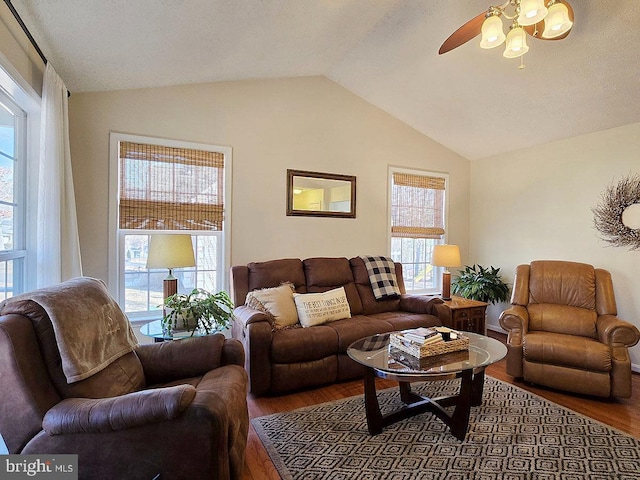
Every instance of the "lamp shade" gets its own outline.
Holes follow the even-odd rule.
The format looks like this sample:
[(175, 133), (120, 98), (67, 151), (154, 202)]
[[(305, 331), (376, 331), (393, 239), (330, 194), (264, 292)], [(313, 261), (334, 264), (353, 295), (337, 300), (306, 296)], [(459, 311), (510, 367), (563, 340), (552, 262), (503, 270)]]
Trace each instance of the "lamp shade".
[(506, 40), (506, 47), (503, 56), (506, 58), (515, 58), (523, 55), (527, 52), (529, 48), (526, 41), (526, 34), (523, 28), (519, 27), (512, 28), (508, 34)]
[(545, 26), (542, 37), (550, 39), (561, 36), (572, 28), (573, 23), (570, 19), (568, 9), (564, 4), (556, 2), (549, 8), (549, 12), (544, 22)]
[(194, 253), (192, 244), (191, 235), (185, 234), (157, 234), (151, 236), (147, 261), (146, 265), (148, 269), (169, 268), (170, 269), (184, 267), (194, 266), (195, 262)]
[(548, 12), (548, 10), (545, 6), (544, 0), (522, 0), (520, 3), (520, 13), (517, 19), (518, 24), (525, 26), (533, 25), (544, 19)]
[(481, 48), (488, 49), (496, 47), (502, 44), (505, 40), (505, 34), (504, 34), (502, 21), (500, 17), (496, 15), (492, 15), (484, 20), (481, 30), (482, 34), (480, 45)]
[(435, 245), (433, 249), (432, 259), (431, 264), (435, 266), (450, 267), (457, 267), (461, 265), (460, 251), (458, 245)]

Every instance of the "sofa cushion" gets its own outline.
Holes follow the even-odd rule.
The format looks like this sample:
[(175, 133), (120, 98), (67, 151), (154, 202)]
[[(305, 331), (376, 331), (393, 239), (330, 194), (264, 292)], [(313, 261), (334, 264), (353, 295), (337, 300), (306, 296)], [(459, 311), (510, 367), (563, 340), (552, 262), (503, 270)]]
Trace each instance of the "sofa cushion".
[(349, 305), (343, 286), (335, 289), (319, 293), (295, 294), (293, 297), (299, 320), (303, 327), (310, 327), (316, 325), (320, 325), (332, 321), (351, 317)]
[(285, 327), (294, 325), (298, 323), (298, 315), (294, 301), (293, 294), (293, 283), (287, 282), (277, 287), (267, 288), (250, 291), (247, 295), (245, 303), (247, 306), (266, 313), (272, 318), (276, 327)]
[(383, 312), (381, 313), (368, 315), (367, 317), (371, 319), (384, 321), (390, 324), (392, 331), (404, 330), (407, 329), (428, 326), (440, 326), (441, 322), (439, 318), (430, 314), (402, 312)]
[[(389, 311), (399, 311), (400, 297), (394, 297), (387, 299), (376, 300), (373, 293), (368, 273), (363, 260), (359, 257), (350, 258), (350, 263), (356, 285), (356, 287), (362, 303), (364, 315)], [(404, 285), (402, 281), (402, 273), (400, 264), (396, 264), (396, 275), (398, 282), (398, 286), (401, 292), (404, 293)]]
[(362, 303), (356, 287), (350, 264), (348, 259), (343, 257), (339, 258), (325, 258), (311, 258), (303, 260), (303, 265), (306, 281), (307, 292), (322, 292), (343, 286), (349, 303), (350, 309), (352, 315), (357, 315), (362, 313)]
[(355, 316), (350, 319), (337, 320), (326, 325), (326, 327), (334, 329), (337, 335), (338, 341), (338, 353), (345, 353), (349, 345), (355, 341), (371, 335), (392, 331), (393, 327), (388, 322), (381, 320), (360, 315)]
[(252, 262), (247, 265), (248, 271), (248, 291), (265, 288), (275, 287), (285, 282), (289, 282), (293, 283), (297, 292), (302, 293), (306, 293), (305, 278), (301, 259), (280, 259), (263, 262)]
[(280, 330), (272, 333), (271, 354), (271, 361), (274, 363), (279, 363), (283, 364), (305, 362), (321, 359), (328, 356), (335, 355), (338, 348), (338, 337), (336, 331), (328, 326), (321, 325), (302, 329), (303, 328)]

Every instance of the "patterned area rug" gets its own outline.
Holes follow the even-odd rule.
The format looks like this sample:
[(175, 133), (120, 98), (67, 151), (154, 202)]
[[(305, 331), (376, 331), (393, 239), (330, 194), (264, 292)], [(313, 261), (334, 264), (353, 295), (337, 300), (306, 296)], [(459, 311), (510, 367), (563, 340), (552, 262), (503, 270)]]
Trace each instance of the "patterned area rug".
[[(468, 434), (464, 441), (455, 440), (445, 425), (431, 413), (425, 413), (385, 428), (382, 434), (371, 437), (368, 432), (362, 396), (253, 419), (252, 423), (282, 478), (286, 480), (343, 480), (351, 479), (374, 480), (552, 480), (613, 480), (640, 479), (640, 440), (634, 438), (521, 389), (486, 376), (483, 406), (472, 408)], [(458, 381), (413, 384), (413, 390), (433, 397), (457, 393)], [(388, 389), (377, 393), (383, 411), (401, 406), (397, 389)]]

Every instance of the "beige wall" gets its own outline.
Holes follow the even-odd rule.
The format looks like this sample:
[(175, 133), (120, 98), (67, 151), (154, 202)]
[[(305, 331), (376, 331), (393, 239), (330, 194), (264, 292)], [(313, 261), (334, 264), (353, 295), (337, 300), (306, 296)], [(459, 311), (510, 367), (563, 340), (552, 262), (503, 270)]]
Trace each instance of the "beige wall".
[[(84, 274), (108, 280), (108, 257), (108, 192), (109, 132), (113, 131), (233, 147), (232, 255), (232, 264), (286, 257), (331, 256), (353, 256), (361, 254), (383, 254), (387, 252), (387, 168), (391, 165), (450, 173), (450, 190), (449, 242), (461, 244), (464, 257), (468, 251), (469, 202), (469, 162), (324, 77), (307, 77), (290, 79), (244, 81), (98, 93), (74, 93), (70, 99), (70, 134)], [(357, 219), (286, 217), (286, 172), (287, 168), (353, 175), (357, 177)]]
[(40, 94), (42, 87), (42, 83), (44, 68), (44, 64), (15, 19), (6, 4), (3, 1), (0, 5), (0, 52), (8, 61), (12, 66), (17, 74), (36, 92)]
[[(516, 265), (538, 259), (558, 259), (589, 263), (609, 270), (613, 278), (619, 316), (640, 327), (640, 252), (605, 244), (593, 226), (592, 208), (599, 204), (601, 195), (609, 185), (630, 174), (640, 174), (640, 123), (638, 123), (473, 162), (471, 168), (471, 262), (499, 267), (507, 280), (512, 283)], [(634, 368), (640, 372), (640, 347), (636, 346), (631, 350)], [(497, 326), (496, 307), (492, 309), (490, 321)]]

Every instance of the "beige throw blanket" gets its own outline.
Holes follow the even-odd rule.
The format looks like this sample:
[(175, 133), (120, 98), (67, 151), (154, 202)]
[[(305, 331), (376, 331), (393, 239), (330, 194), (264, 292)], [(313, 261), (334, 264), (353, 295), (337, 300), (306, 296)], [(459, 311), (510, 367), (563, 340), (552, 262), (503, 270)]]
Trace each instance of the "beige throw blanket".
[(79, 277), (54, 286), (41, 289), (10, 298), (0, 304), (0, 314), (17, 313), (30, 316), (19, 310), (24, 310), (26, 302), (33, 302), (41, 306), (46, 312), (51, 320), (62, 361), (62, 367), (68, 383), (78, 382), (102, 370), (117, 359), (135, 349), (139, 345), (127, 318), (108, 291), (103, 281), (87, 277)]

